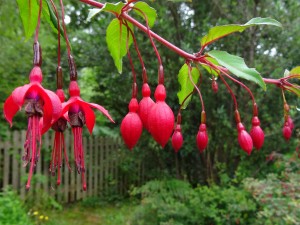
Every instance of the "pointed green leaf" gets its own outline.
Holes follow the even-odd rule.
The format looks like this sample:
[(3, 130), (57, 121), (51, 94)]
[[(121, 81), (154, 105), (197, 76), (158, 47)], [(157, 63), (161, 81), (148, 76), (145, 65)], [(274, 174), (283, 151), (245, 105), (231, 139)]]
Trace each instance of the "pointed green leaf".
[[(194, 90), (194, 86), (191, 81), (189, 77), (187, 64), (184, 64), (181, 68), (178, 75), (178, 81), (181, 87), (179, 92), (177, 94), (179, 100), (179, 104), (181, 105), (186, 97)], [(191, 73), (192, 79), (195, 84), (197, 84), (200, 74), (199, 70), (197, 68), (193, 67)], [(182, 109), (185, 109), (190, 101), (191, 100), (191, 96), (189, 96), (185, 101), (184, 106), (183, 104)]]
[(18, 5), (20, 13), (21, 18), (23, 25), (25, 37), (26, 41), (27, 40), (31, 37), (34, 32), (36, 28), (37, 23), (39, 6), (36, 1), (37, 0), (17, 0)]
[(226, 36), (235, 32), (242, 32), (247, 28), (257, 25), (271, 25), (279, 27), (282, 27), (281, 22), (280, 24), (277, 20), (270, 18), (264, 18), (258, 17), (252, 19), (245, 24), (242, 25), (238, 24), (234, 24), (219, 26), (214, 27), (209, 30), (208, 34), (204, 36), (201, 40), (201, 43), (202, 49), (206, 46), (221, 38)]
[(143, 2), (137, 2), (134, 6), (134, 11), (140, 16), (144, 19), (145, 19), (144, 16), (141, 12), (142, 11), (145, 15), (148, 21), (148, 24), (150, 28), (153, 27), (154, 24), (157, 16), (156, 10), (148, 5), (147, 3)]
[[(119, 73), (122, 73), (122, 58), (126, 55), (127, 51), (126, 45), (127, 41), (127, 32), (128, 34), (127, 28), (118, 18), (112, 20), (108, 27), (106, 31), (106, 40), (110, 53), (113, 58), (115, 65), (117, 68)], [(133, 40), (132, 41), (132, 37), (129, 33), (128, 47), (132, 44)], [(133, 30), (132, 24), (128, 22), (129, 27)]]
[(249, 68), (245, 63), (243, 58), (233, 55), (230, 54), (224, 51), (213, 50), (207, 53), (207, 55), (216, 59), (219, 64), (225, 67), (233, 74), (240, 78), (243, 78), (247, 80), (252, 81), (256, 83), (261, 86), (265, 91), (266, 89), (266, 85), (263, 80), (259, 73), (253, 68)]
[(300, 98), (300, 89), (295, 87), (286, 87), (286, 91), (287, 90), (295, 94)]

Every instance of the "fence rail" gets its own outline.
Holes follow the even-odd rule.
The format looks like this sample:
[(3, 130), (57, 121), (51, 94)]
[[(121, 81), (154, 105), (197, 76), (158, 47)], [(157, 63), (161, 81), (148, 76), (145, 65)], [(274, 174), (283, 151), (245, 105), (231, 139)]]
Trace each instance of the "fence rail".
[(32, 181), (31, 189), (27, 191), (25, 187), (27, 176), (28, 167), (24, 167), (21, 159), (23, 154), (23, 146), (25, 139), (25, 131), (14, 131), (8, 133), (8, 137), (4, 139), (0, 139), (0, 189), (10, 185), (18, 192), (23, 199), (29, 192), (34, 191), (34, 192), (42, 190), (54, 197), (61, 202), (70, 202), (82, 199), (86, 197), (95, 196), (100, 196), (104, 194), (117, 194), (121, 195), (126, 193), (132, 180), (130, 176), (136, 176), (135, 185), (140, 185), (143, 181), (143, 167), (140, 162), (135, 164), (136, 170), (136, 174), (127, 174), (120, 166), (124, 157), (127, 152), (122, 149), (123, 145), (119, 138), (88, 136), (90, 137), (83, 137), (83, 143), (85, 151), (86, 169), (87, 191), (82, 191), (81, 175), (77, 173), (74, 164), (72, 135), (70, 131), (65, 133), (65, 137), (67, 152), (72, 170), (70, 172), (64, 162), (62, 168), (61, 185), (56, 187), (56, 176), (51, 176), (49, 169), (54, 132), (49, 132), (42, 136), (42, 151)]

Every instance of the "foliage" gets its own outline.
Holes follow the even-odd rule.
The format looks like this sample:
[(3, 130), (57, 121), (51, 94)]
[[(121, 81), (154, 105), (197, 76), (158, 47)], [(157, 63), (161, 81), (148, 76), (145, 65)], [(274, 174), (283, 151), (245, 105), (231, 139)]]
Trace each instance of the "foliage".
[(32, 224), (27, 216), (27, 212), (25, 210), (24, 205), (17, 194), (13, 191), (8, 188), (7, 188), (2, 192), (0, 194), (0, 223), (3, 225), (8, 225), (12, 224), (19, 225), (28, 225)]
[(141, 196), (141, 203), (134, 212), (132, 219), (132, 224), (186, 224), (184, 225), (193, 224), (249, 224), (255, 221), (256, 202), (251, 197), (247, 191), (234, 187), (224, 188), (217, 186), (205, 187), (207, 186), (200, 186), (194, 189), (186, 182), (178, 180), (165, 180), (161, 181), (155, 180), (147, 183), (142, 187), (134, 189), (131, 193), (135, 196)]
[(260, 180), (252, 178), (248, 178), (244, 180), (244, 185), (246, 189), (250, 191), (260, 206), (257, 215), (257, 224), (300, 224), (300, 189), (299, 185), (300, 179), (300, 163), (297, 159), (279, 155), (280, 158), (276, 161), (274, 165), (279, 173), (269, 173), (266, 178)]

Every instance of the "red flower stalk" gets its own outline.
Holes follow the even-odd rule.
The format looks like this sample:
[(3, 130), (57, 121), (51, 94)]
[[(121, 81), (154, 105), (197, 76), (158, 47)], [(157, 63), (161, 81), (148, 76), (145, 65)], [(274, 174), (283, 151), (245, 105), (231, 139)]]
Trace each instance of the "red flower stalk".
[[(67, 119), (63, 116), (62, 116), (52, 125), (52, 129), (56, 132), (55, 133), (54, 143), (51, 156), (51, 160), (49, 170), (54, 177), (55, 173), (55, 170), (57, 170), (57, 185), (60, 185), (61, 181), (61, 172), (60, 170), (62, 166), (62, 155), (64, 155), (65, 162), (71, 172), (71, 169), (69, 164), (65, 145), (64, 132), (67, 127)], [(62, 89), (58, 89), (56, 93), (62, 103), (64, 102), (65, 98), (64, 93)]]
[(91, 135), (95, 122), (95, 116), (93, 110), (93, 108), (98, 110), (104, 115), (112, 122), (114, 122), (106, 109), (98, 104), (85, 102), (80, 97), (80, 90), (76, 81), (71, 81), (69, 86), (69, 90), (70, 98), (66, 103), (63, 103), (63, 107), (62, 114), (63, 115), (68, 111), (68, 119), (71, 126), (74, 139), (74, 151), (75, 163), (78, 173), (82, 175), (83, 190), (86, 190), (86, 183), (84, 175), (85, 171), (84, 158), (84, 153), (82, 141), (82, 127), (86, 124), (87, 127)]
[(149, 130), (151, 134), (155, 140), (157, 142), (163, 147), (166, 145), (172, 133), (174, 126), (174, 115), (171, 109), (165, 102), (166, 95), (166, 91), (164, 86), (163, 84), (159, 84), (156, 89), (155, 92), (155, 96), (156, 102), (151, 109), (148, 120)]
[(155, 103), (154, 102), (151, 98), (150, 96), (151, 92), (149, 85), (146, 83), (144, 83), (142, 87), (142, 95), (143, 97), (139, 104), (139, 109), (138, 111), (139, 115), (144, 127), (149, 131), (149, 126), (148, 119), (150, 111), (152, 107)]
[(139, 139), (142, 133), (143, 125), (141, 120), (137, 112), (139, 108), (138, 102), (136, 98), (132, 98), (129, 104), (129, 111), (122, 121), (121, 126), (120, 128), (122, 137), (126, 145), (130, 150), (135, 146)]
[(286, 141), (290, 141), (288, 140), (290, 139), (292, 134), (292, 130), (289, 122), (288, 121), (284, 123), (284, 126), (282, 130), (282, 133)]
[(251, 154), (253, 146), (253, 142), (251, 137), (247, 131), (246, 131), (244, 126), (240, 121), (237, 125), (238, 135), (238, 141), (242, 149), (249, 155)]
[[(41, 145), (41, 135), (51, 127), (51, 123), (55, 121), (59, 118), (61, 111), (61, 102), (55, 93), (46, 89), (41, 86), (42, 78), (42, 72), (40, 66), (35, 66), (31, 71), (29, 77), (30, 83), (15, 89), (12, 93), (6, 100), (4, 104), (4, 115), (6, 119), (12, 127), (12, 120), (15, 114), (24, 106), (25, 112), (28, 118), (28, 126), (26, 134), (26, 140), (24, 144), (24, 156), (22, 157), (25, 167), (30, 161), (30, 167), (28, 179), (26, 186), (29, 190), (32, 174), (40, 155)], [(41, 127), (39, 121), (43, 121)]]
[(264, 140), (264, 133), (261, 127), (260, 126), (260, 122), (258, 117), (256, 116), (255, 115), (252, 119), (252, 127), (250, 133), (250, 135), (252, 139), (254, 147), (258, 150), (263, 146)]
[(201, 123), (199, 127), (199, 130), (197, 134), (196, 140), (197, 146), (201, 154), (204, 151), (207, 146), (208, 142), (208, 136), (207, 132), (206, 125), (205, 123)]

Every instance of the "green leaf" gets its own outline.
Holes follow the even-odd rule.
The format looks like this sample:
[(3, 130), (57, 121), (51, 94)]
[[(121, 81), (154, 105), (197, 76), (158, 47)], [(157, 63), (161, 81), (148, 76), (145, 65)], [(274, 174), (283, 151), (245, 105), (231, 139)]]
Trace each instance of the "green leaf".
[(287, 90), (295, 94), (299, 97), (300, 97), (300, 89), (295, 87), (286, 87), (286, 91)]
[(145, 19), (144, 16), (140, 11), (142, 11), (145, 15), (147, 19), (149, 27), (153, 27), (154, 24), (157, 16), (156, 10), (148, 5), (147, 3), (143, 2), (137, 2), (134, 6), (134, 11), (140, 16), (144, 19)]
[(289, 72), (289, 75), (299, 75), (300, 73), (300, 66), (298, 66), (294, 68)]
[(23, 25), (25, 37), (26, 41), (27, 40), (31, 37), (34, 32), (36, 28), (38, 16), (39, 6), (36, 1), (37, 0), (17, 0), (18, 5), (20, 13), (21, 18)]
[[(118, 19), (116, 18), (111, 21), (106, 31), (106, 40), (110, 53), (113, 58), (115, 65), (117, 68), (119, 73), (122, 73), (122, 58), (126, 55), (127, 51), (126, 45), (127, 41), (127, 32), (128, 34), (127, 27)], [(133, 41), (132, 37), (129, 32), (128, 48), (132, 43)], [(128, 22), (129, 27), (133, 30), (132, 24)]]
[(121, 14), (122, 9), (125, 5), (125, 3), (121, 2), (119, 2), (114, 4), (112, 3), (105, 3), (103, 7), (101, 8), (100, 12), (102, 11), (109, 12), (119, 15)]
[(217, 40), (235, 32), (242, 32), (247, 28), (257, 25), (271, 25), (279, 27), (282, 27), (281, 22), (280, 24), (277, 20), (270, 18), (264, 18), (258, 17), (252, 19), (245, 24), (242, 25), (238, 24), (234, 24), (219, 26), (214, 27), (209, 30), (208, 34), (204, 36), (201, 40), (201, 43), (202, 49), (206, 46), (212, 43)]
[(238, 77), (243, 78), (247, 80), (252, 81), (256, 83), (261, 86), (265, 91), (266, 89), (266, 85), (263, 80), (259, 73), (253, 68), (249, 68), (245, 63), (243, 58), (233, 55), (230, 54), (224, 51), (213, 50), (209, 52), (206, 54), (215, 59), (216, 59), (219, 64), (225, 67), (232, 73)]
[[(215, 76), (216, 77), (218, 77), (220, 72), (219, 70), (214, 69), (209, 66), (204, 64), (200, 64), (203, 68), (207, 70), (208, 72), (209, 73)], [(217, 60), (211, 57), (206, 57), (206, 60), (214, 64), (215, 65), (219, 65), (217, 66), (221, 65), (217, 62)]]
[[(191, 81), (189, 77), (187, 64), (184, 64), (181, 68), (178, 75), (178, 81), (181, 87), (179, 92), (177, 94), (179, 100), (179, 104), (181, 105), (186, 97), (194, 90), (194, 86)], [(197, 68), (193, 67), (191, 73), (192, 79), (195, 84), (197, 84), (200, 74), (199, 70)], [(182, 109), (185, 109), (190, 101), (191, 100), (191, 96), (189, 96), (182, 107)]]
[(89, 21), (95, 16), (99, 13), (103, 11), (108, 12), (115, 13), (113, 14), (120, 15), (122, 10), (122, 8), (126, 5), (122, 2), (119, 2), (114, 4), (112, 3), (105, 3), (103, 7), (99, 9), (100, 8), (97, 8), (89, 9), (89, 13), (87, 19), (87, 21)]

